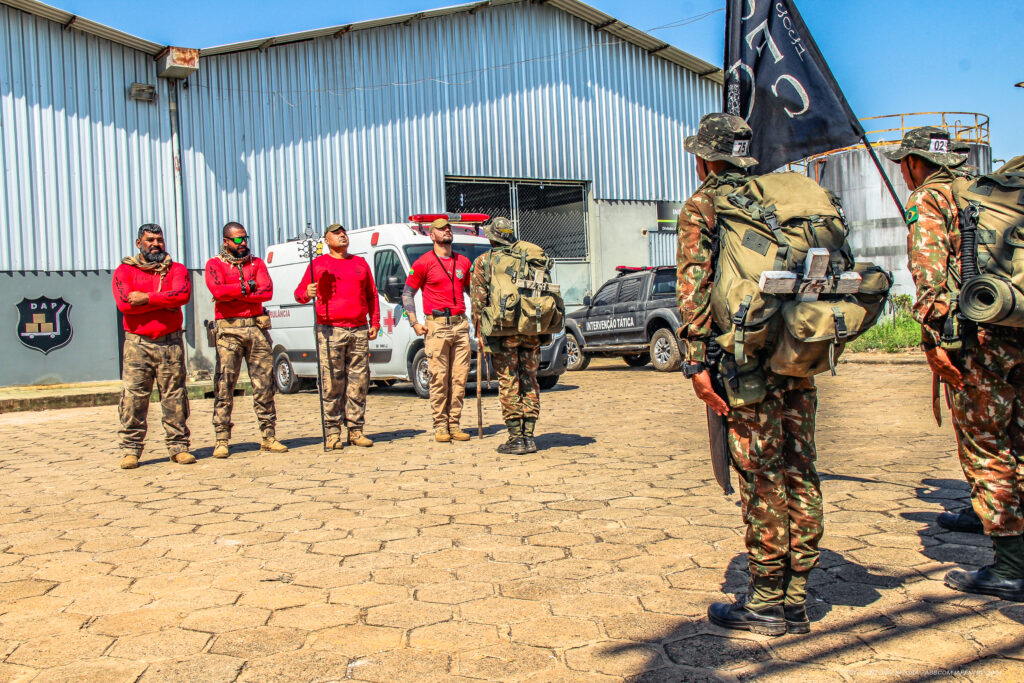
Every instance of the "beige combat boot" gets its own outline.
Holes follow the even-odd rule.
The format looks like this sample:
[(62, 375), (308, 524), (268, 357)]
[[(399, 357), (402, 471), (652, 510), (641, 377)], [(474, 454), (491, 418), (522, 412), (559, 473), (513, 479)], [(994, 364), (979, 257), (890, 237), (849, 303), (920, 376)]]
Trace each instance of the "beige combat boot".
[(325, 450), (342, 450), (344, 447), (344, 442), (342, 439), (340, 434), (336, 433), (326, 435), (325, 446)]
[(471, 435), (463, 430), (457, 425), (449, 425), (449, 434), (452, 441), (467, 441), (471, 439)]
[(348, 443), (352, 445), (363, 447), (372, 447), (373, 441), (365, 436), (360, 429), (350, 429), (348, 436)]
[(228, 458), (230, 454), (229, 445), (229, 441), (226, 439), (216, 439), (215, 447), (212, 454), (214, 458)]
[(450, 442), (452, 438), (447, 428), (436, 428), (434, 434), (435, 441), (445, 443)]
[(284, 444), (277, 440), (276, 436), (272, 435), (268, 435), (263, 437), (261, 445), (261, 451), (264, 451), (274, 453), (283, 453), (289, 450)]
[(187, 451), (181, 451), (170, 456), (170, 461), (180, 464), (192, 464), (196, 462), (195, 457)]
[(139, 459), (139, 453), (128, 451), (123, 451), (124, 454), (119, 465), (121, 469), (134, 469), (138, 467)]

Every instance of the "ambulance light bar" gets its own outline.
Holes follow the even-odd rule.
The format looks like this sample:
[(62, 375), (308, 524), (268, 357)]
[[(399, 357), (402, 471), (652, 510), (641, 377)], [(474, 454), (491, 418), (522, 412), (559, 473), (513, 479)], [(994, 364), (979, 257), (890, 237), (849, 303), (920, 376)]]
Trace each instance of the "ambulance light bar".
[(409, 216), (409, 221), (413, 223), (429, 223), (441, 218), (444, 218), (453, 223), (484, 223), (490, 220), (490, 215), (481, 213), (465, 213), (461, 214), (445, 213), (439, 213), (435, 214), (415, 214)]

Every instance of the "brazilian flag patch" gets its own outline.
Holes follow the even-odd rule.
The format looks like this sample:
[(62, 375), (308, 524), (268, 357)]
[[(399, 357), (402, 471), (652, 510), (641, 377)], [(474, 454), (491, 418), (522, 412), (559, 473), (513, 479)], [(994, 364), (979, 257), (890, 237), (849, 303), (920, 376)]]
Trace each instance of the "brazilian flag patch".
[(919, 216), (918, 212), (918, 208), (915, 206), (907, 210), (905, 218), (907, 224), (911, 224), (918, 220)]

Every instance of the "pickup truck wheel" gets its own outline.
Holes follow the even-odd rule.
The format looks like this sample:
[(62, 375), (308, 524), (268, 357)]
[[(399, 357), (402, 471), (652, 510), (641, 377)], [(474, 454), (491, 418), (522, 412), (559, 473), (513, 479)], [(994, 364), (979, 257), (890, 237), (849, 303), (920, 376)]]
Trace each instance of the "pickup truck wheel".
[(571, 371), (580, 371), (585, 369), (589, 364), (590, 358), (584, 355), (581, 348), (578, 340), (571, 331), (566, 338), (567, 369)]
[(557, 385), (558, 379), (558, 375), (549, 375), (549, 376), (538, 377), (538, 383), (541, 390), (548, 390), (552, 388)]
[(429, 397), (429, 383), (428, 360), (424, 350), (420, 349), (416, 353), (410, 366), (410, 375), (415, 392), (419, 397), (425, 399)]
[(624, 355), (622, 357), (626, 364), (631, 367), (642, 367), (650, 363), (651, 357), (649, 353), (640, 353), (638, 354)]
[(279, 353), (274, 362), (274, 376), (277, 392), (283, 394), (292, 394), (297, 392), (301, 388), (302, 380), (295, 373), (293, 367), (285, 353)]
[(682, 359), (678, 344), (671, 330), (664, 328), (656, 330), (650, 341), (650, 357), (655, 369), (662, 372), (670, 372), (678, 370), (681, 366)]

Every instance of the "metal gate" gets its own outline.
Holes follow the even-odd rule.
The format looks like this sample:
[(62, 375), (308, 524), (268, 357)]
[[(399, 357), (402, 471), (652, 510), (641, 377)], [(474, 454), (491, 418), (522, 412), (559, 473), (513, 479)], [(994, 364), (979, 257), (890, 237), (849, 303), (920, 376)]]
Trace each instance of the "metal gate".
[(549, 256), (559, 261), (582, 261), (588, 258), (586, 185), (581, 183), (490, 180), (447, 179), (446, 184), (446, 210), (452, 213), (479, 212), (494, 216), (506, 216), (512, 221), (518, 238), (535, 243), (543, 248)]
[(667, 266), (676, 265), (677, 239), (677, 232), (674, 230), (652, 230), (647, 233), (649, 245), (649, 264), (652, 266)]
[(481, 212), (493, 216), (506, 216), (512, 221), (517, 237), (540, 245), (555, 262), (552, 272), (552, 279), (561, 285), (563, 299), (568, 307), (581, 306), (583, 298), (591, 289), (586, 188), (585, 183), (448, 178), (446, 182), (446, 211), (453, 213)]

